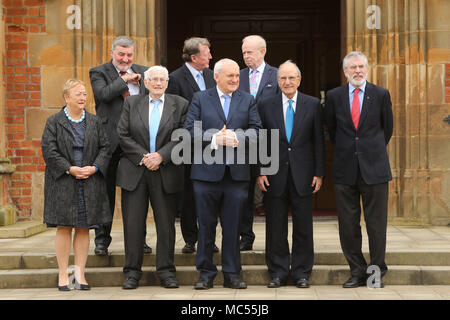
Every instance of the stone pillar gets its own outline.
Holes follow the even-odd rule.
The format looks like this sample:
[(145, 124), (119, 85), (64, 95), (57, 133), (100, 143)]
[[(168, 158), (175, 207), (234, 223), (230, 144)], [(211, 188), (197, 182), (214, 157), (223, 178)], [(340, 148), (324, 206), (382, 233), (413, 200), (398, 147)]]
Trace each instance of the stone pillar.
[(445, 93), (446, 64), (450, 63), (450, 21), (446, 15), (450, 10), (450, 2), (435, 0), (346, 0), (346, 44), (347, 52), (355, 50), (364, 52), (368, 57), (370, 66), (369, 81), (389, 89), (393, 103), (394, 121), (394, 133), (388, 149), (394, 180), (390, 183), (389, 218), (391, 222), (442, 225), (448, 225), (450, 220), (450, 125), (443, 120), (450, 114), (450, 105)]

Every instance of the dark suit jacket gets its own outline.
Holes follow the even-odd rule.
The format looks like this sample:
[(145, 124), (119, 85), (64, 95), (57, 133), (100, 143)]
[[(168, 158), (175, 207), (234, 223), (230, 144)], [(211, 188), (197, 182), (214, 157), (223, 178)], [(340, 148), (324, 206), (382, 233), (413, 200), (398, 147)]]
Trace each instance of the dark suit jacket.
[[(90, 79), (95, 101), (96, 114), (100, 117), (106, 129), (111, 145), (111, 151), (113, 152), (117, 147), (119, 140), (116, 129), (119, 121), (122, 110), (122, 106), (124, 101), (122, 95), (128, 88), (127, 84), (121, 79), (119, 79), (119, 75), (111, 61), (104, 64), (93, 68), (89, 70)], [(144, 66), (133, 64), (130, 68), (134, 71), (132, 72), (141, 74), (141, 79), (139, 84), (140, 88), (140, 95), (149, 94), (144, 84), (144, 72), (149, 68)]]
[[(132, 191), (135, 189), (145, 170), (149, 170), (143, 165), (139, 165), (144, 153), (149, 153), (150, 148), (149, 125), (149, 95), (143, 96), (131, 96), (126, 98), (123, 108), (123, 112), (119, 122), (117, 130), (120, 141), (120, 146), (124, 153), (120, 161), (117, 173), (117, 185), (125, 190)], [(189, 103), (184, 98), (174, 95), (166, 94), (165, 97), (164, 105), (156, 140), (156, 151), (162, 156), (163, 161), (159, 169), (161, 173), (163, 187), (166, 193), (173, 193), (180, 192), (183, 187), (183, 166), (175, 165), (171, 162), (171, 152), (177, 142), (171, 140), (172, 133), (175, 129), (182, 128), (186, 117)]]
[[(171, 94), (175, 94), (181, 96), (191, 102), (193, 97), (194, 93), (200, 91), (197, 83), (192, 74), (184, 63), (181, 67), (169, 74), (169, 83), (166, 92)], [(203, 73), (206, 89), (213, 88), (216, 84), (213, 71), (210, 69), (204, 69)]]
[[(256, 139), (257, 130), (261, 127), (261, 124), (254, 98), (250, 94), (237, 90), (232, 95), (228, 117), (226, 120), (221, 103), (217, 91), (217, 87), (198, 92), (195, 94), (186, 119), (185, 128), (189, 130), (194, 138), (194, 121), (201, 121), (202, 129), (202, 134), (209, 129), (214, 129), (221, 130), (225, 124), (228, 129), (240, 129), (244, 130), (244, 135), (238, 135), (238, 140), (242, 143), (247, 140), (246, 149), (248, 153), (248, 139)], [(191, 178), (197, 180), (215, 182), (220, 181), (224, 176), (226, 164), (220, 164), (216, 163), (210, 164), (206, 164), (202, 158), (202, 164), (192, 164)], [(232, 179), (238, 181), (250, 181), (250, 168), (249, 164), (237, 164), (236, 157), (237, 149), (225, 148), (227, 152), (233, 152), (234, 164), (229, 164)], [(203, 144), (203, 148), (209, 148), (211, 137)], [(216, 153), (212, 152), (213, 156)]]
[[(262, 76), (256, 97), (255, 98), (257, 102), (261, 99), (278, 94), (280, 91), (277, 80), (277, 76), (278, 68), (273, 67), (266, 63)], [(239, 90), (246, 91), (244, 92), (250, 93), (249, 76), (249, 67), (240, 70), (240, 79)]]
[(389, 92), (383, 88), (367, 82), (362, 109), (357, 132), (352, 121), (349, 101), (348, 84), (328, 91), (326, 97), (325, 117), (331, 141), (335, 144), (334, 153), (334, 183), (352, 185), (356, 183), (358, 166), (362, 177), (367, 184), (377, 184), (386, 182), (392, 179), (389, 161), (386, 147), (393, 133), (393, 119), (392, 106)]
[[(59, 225), (76, 225), (78, 214), (78, 180), (73, 176), (65, 173), (74, 165), (73, 146), (73, 136), (71, 126), (65, 114), (62, 110), (47, 119), (41, 142), (42, 154), (46, 164), (44, 192), (45, 196), (44, 207), (44, 222)], [(99, 118), (86, 111), (86, 125), (82, 166), (95, 166), (99, 171), (83, 181), (84, 194), (88, 224), (92, 225), (110, 223), (111, 219), (109, 204), (104, 177), (107, 171), (110, 155), (108, 151), (109, 147), (109, 141)]]
[[(288, 179), (289, 167), (297, 192), (302, 196), (307, 196), (312, 194), (313, 189), (311, 185), (314, 176), (325, 176), (325, 155), (323, 129), (322, 112), (319, 99), (298, 92), (296, 108), (294, 120), (294, 125), (290, 142), (287, 141), (282, 102), (282, 94), (280, 93), (274, 96), (258, 101), (258, 108), (262, 123), (263, 129), (279, 129), (279, 149), (279, 159), (280, 167), (278, 173), (274, 175), (268, 176), (270, 186), (268, 188), (268, 195), (273, 196), (281, 196), (285, 190)], [(270, 138), (270, 131), (268, 135)]]

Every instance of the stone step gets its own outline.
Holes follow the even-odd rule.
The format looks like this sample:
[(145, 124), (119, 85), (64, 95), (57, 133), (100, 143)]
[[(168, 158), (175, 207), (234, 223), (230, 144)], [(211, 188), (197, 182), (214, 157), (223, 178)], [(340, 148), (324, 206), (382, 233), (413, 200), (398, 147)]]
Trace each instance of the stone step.
[(36, 221), (20, 221), (13, 224), (5, 226), (0, 226), (0, 239), (23, 238), (27, 238), (33, 235), (43, 232), (47, 230), (46, 224)]
[[(450, 267), (446, 266), (392, 266), (386, 275), (383, 279), (384, 285), (450, 285)], [(6, 270), (0, 271), (0, 289), (17, 288), (49, 288), (57, 286), (58, 269), (18, 269), (16, 270)], [(342, 265), (315, 265), (310, 280), (310, 285), (341, 285), (349, 278), (349, 267)], [(121, 267), (111, 267), (109, 268), (86, 268), (86, 278), (89, 284), (93, 287), (120, 286), (123, 284), (124, 278)], [(270, 278), (265, 265), (255, 265), (251, 266), (243, 266), (242, 275), (242, 279), (246, 281), (249, 286), (254, 285), (266, 285)], [(177, 267), (177, 279), (180, 285), (194, 285), (198, 277), (198, 273), (194, 267), (186, 266)], [(158, 286), (159, 282), (154, 267), (143, 267), (143, 276), (140, 282), (140, 286)], [(214, 282), (215, 287), (223, 285), (223, 276), (218, 267), (219, 272)]]
[[(0, 254), (0, 270), (17, 269), (42, 269), (57, 268), (57, 262), (55, 253), (29, 252), (4, 252)], [(386, 262), (388, 266), (401, 265), (446, 266), (450, 266), (450, 251), (434, 251), (410, 251), (386, 252)], [(92, 252), (89, 256), (87, 262), (87, 267), (123, 267), (125, 260), (124, 252), (117, 252), (103, 257), (95, 256)], [(347, 263), (344, 256), (341, 252), (315, 252), (315, 265), (346, 265)], [(265, 265), (265, 255), (264, 251), (250, 251), (241, 253), (241, 261), (243, 265)], [(195, 254), (189, 254), (175, 253), (175, 266), (195, 266)], [(155, 266), (156, 255), (154, 253), (144, 255), (143, 266)], [(221, 265), (221, 254), (214, 254), (214, 264)], [(365, 252), (366, 261), (370, 261), (369, 254)], [(73, 255), (70, 256), (70, 264), (73, 264)]]

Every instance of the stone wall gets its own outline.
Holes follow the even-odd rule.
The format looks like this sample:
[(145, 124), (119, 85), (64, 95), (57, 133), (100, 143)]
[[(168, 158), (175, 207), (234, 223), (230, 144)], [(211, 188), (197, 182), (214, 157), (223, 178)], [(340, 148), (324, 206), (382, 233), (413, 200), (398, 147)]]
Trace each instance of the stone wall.
[(422, 1), (418, 0), (386, 0), (376, 1), (346, 0), (347, 8), (346, 12), (347, 28), (346, 46), (348, 51), (357, 50), (362, 51), (368, 56), (370, 66), (369, 81), (389, 89), (392, 97), (394, 116), (394, 134), (388, 148), (394, 178), (390, 186), (389, 218), (391, 222), (446, 225), (450, 224), (450, 125), (442, 120), (450, 113), (450, 106), (446, 90), (446, 66), (450, 61), (450, 21), (447, 16), (450, 11), (450, 2), (435, 0)]

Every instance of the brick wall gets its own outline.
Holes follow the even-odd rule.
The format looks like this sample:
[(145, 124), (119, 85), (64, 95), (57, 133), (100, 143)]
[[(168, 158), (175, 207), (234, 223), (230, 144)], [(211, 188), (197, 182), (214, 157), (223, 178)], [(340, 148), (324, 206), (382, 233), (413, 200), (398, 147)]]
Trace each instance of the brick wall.
[(25, 111), (27, 107), (41, 107), (41, 71), (39, 67), (31, 67), (28, 63), (28, 35), (35, 33), (45, 33), (45, 7), (44, 0), (2, 0), (5, 25), (5, 38), (6, 56), (4, 62), (4, 73), (6, 84), (6, 120), (7, 154), (13, 164), (17, 165), (17, 171), (9, 178), (9, 193), (13, 202), (19, 210), (19, 218), (26, 218), (31, 216), (32, 173), (46, 170), (40, 148), (40, 140), (27, 140), (26, 135)]

